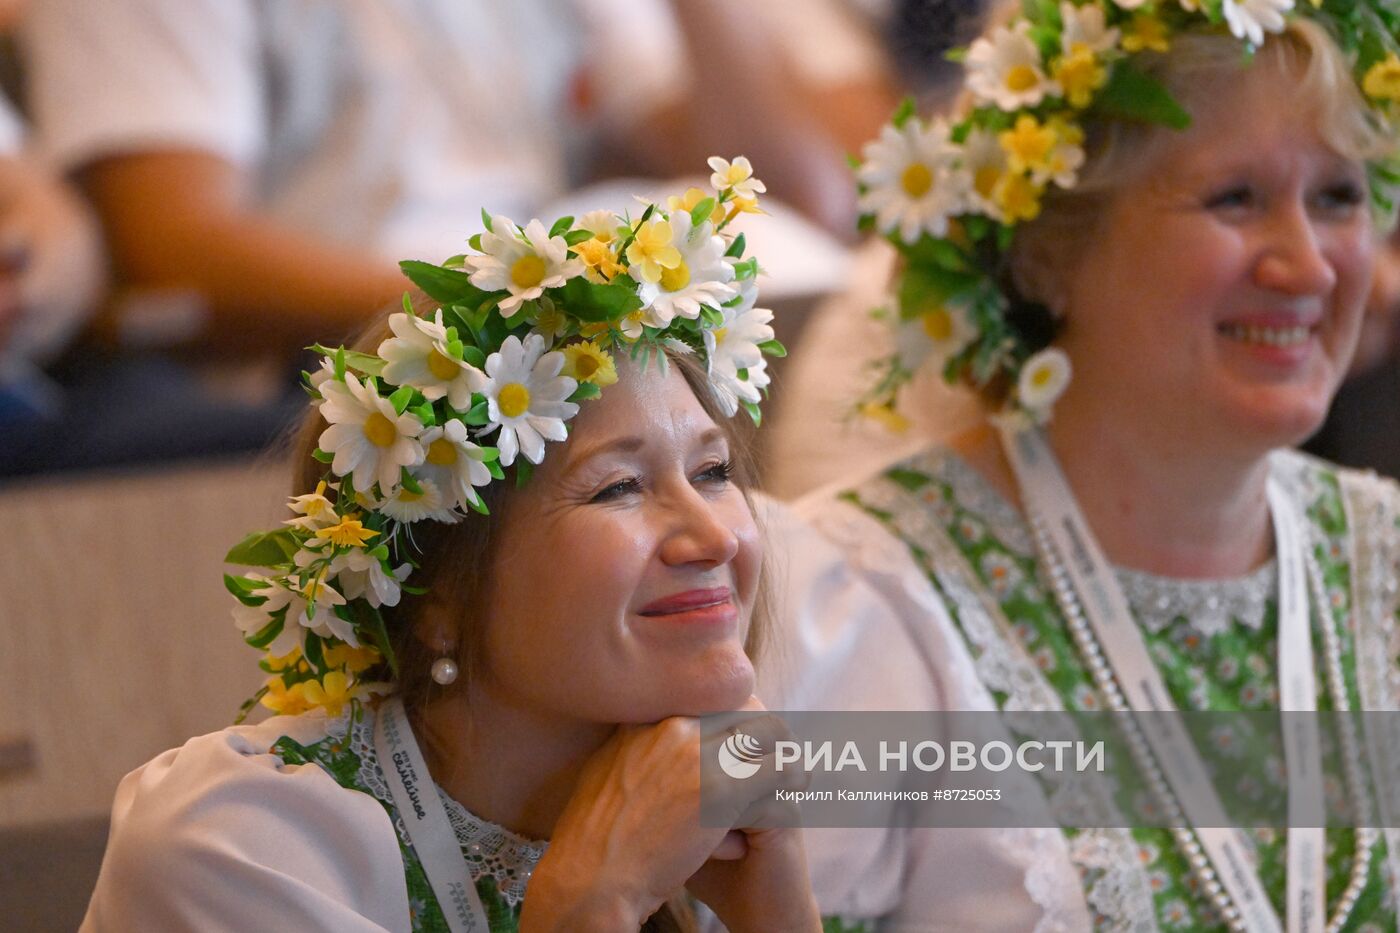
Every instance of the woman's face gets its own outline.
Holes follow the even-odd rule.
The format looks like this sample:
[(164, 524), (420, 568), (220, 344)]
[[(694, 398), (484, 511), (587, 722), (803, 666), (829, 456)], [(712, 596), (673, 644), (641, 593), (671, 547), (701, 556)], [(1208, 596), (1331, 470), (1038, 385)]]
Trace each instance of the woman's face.
[(567, 442), (552, 447), (530, 482), (510, 503), (494, 564), (494, 607), (486, 629), (484, 688), (511, 703), (543, 714), (603, 723), (642, 722), (736, 708), (752, 694), (754, 674), (744, 646), (756, 593), (762, 555), (754, 518), (739, 488), (728, 478), (730, 450), (724, 432), (707, 416), (676, 366), (663, 377), (654, 362), (644, 370), (620, 358), (618, 383), (605, 389), (600, 398), (582, 403)]
[(1070, 390), (1084, 403), (1134, 406), (1148, 424), (1194, 443), (1240, 445), (1251, 451), (1301, 441), (1320, 424), (1353, 353), (1371, 273), (1372, 244), (1365, 171), (1361, 162), (1340, 156), (1324, 142), (1287, 83), (1260, 67), (1194, 101), (1192, 127), (1151, 150), (1136, 179), (1112, 196), (1096, 234), (1068, 281), (1062, 346), (1071, 357), (1075, 373)]

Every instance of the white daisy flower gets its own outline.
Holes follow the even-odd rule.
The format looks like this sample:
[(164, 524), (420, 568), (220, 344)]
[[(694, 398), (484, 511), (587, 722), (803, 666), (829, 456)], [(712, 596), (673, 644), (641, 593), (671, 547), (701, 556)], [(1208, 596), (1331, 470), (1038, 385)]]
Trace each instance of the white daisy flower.
[(950, 142), (948, 125), (941, 120), (924, 127), (920, 121), (910, 118), (900, 129), (887, 124), (877, 139), (867, 144), (863, 151), (864, 162), (857, 172), (857, 178), (867, 188), (857, 203), (862, 213), (874, 213), (877, 228), (886, 235), (897, 231), (905, 242), (914, 243), (924, 231), (938, 237), (947, 234), (948, 218), (964, 211), (972, 177), (959, 164), (960, 149)]
[(548, 296), (542, 296), (538, 301), (539, 309), (530, 332), (539, 334), (550, 344), (567, 334), (569, 327), (569, 319), (555, 304)]
[(1018, 380), (1017, 396), (1022, 407), (1035, 413), (1042, 418), (1048, 416), (1049, 410), (1067, 387), (1071, 376), (1071, 368), (1068, 356), (1059, 348), (1049, 347), (1035, 354), (1023, 365)]
[(915, 372), (926, 364), (931, 364), (941, 372), (947, 361), (967, 347), (978, 335), (978, 330), (966, 308), (955, 305), (944, 305), (924, 312), (912, 319), (900, 323), (897, 338), (900, 365), (908, 372)]
[(334, 614), (332, 607), (345, 604), (345, 598), (324, 580), (312, 579), (299, 588), (292, 579), (270, 579), (263, 577), (264, 584), (254, 594), (268, 597), (262, 605), (255, 607), (239, 605), (234, 608), (235, 625), (247, 636), (262, 630), (272, 621), (272, 616), (285, 609), (282, 630), (267, 647), (268, 653), (277, 656), (285, 655), (302, 644), (302, 627), (324, 637), (337, 637), (358, 648), (352, 625)]
[(524, 238), (515, 235), (516, 227), (508, 218), (499, 215), (492, 218), (492, 230), (483, 233), (480, 240), (484, 255), (467, 257), (466, 262), (471, 271), (470, 280), (474, 286), (487, 291), (507, 290), (509, 294), (498, 306), (503, 317), (509, 317), (518, 311), (522, 303), (540, 297), (545, 289), (562, 286), (569, 279), (583, 273), (583, 263), (569, 257), (567, 244), (563, 236), (549, 237), (546, 228), (538, 219), (532, 220), (523, 230)]
[(680, 254), (680, 263), (673, 268), (663, 268), (656, 283), (643, 278), (638, 284), (638, 295), (646, 312), (644, 322), (650, 326), (665, 327), (676, 317), (693, 319), (699, 316), (702, 305), (718, 307), (735, 296), (733, 265), (725, 260), (726, 245), (723, 239), (715, 234), (709, 220), (694, 227), (689, 212), (675, 211), (667, 217), (672, 233), (670, 243)]
[(489, 423), (485, 432), (500, 428), (497, 444), (502, 467), (511, 465), (519, 452), (536, 465), (544, 458), (544, 440), (563, 441), (568, 436), (564, 423), (577, 413), (579, 405), (566, 401), (577, 387), (576, 380), (558, 375), (564, 364), (563, 353), (547, 352), (543, 337), (530, 333), (523, 343), (514, 335), (507, 337), (500, 350), (490, 355), (486, 362), (487, 384), (483, 390), (488, 402)]
[(388, 497), (381, 498), (376, 505), (376, 510), (401, 523), (411, 523), (429, 519), (447, 524), (454, 524), (462, 517), (451, 510), (451, 506), (445, 500), (442, 492), (432, 480), (415, 477), (422, 493), (411, 492), (406, 486), (401, 486)]
[(441, 491), (448, 508), (480, 502), (479, 496), (474, 487), (485, 486), (491, 482), (492, 476), (484, 461), (482, 448), (468, 439), (466, 426), (461, 420), (451, 419), (443, 425), (430, 428), (421, 435), (420, 440), (426, 451), (424, 463), (414, 470), (415, 478), (429, 480)]
[(408, 577), (412, 569), (410, 564), (404, 563), (387, 574), (380, 559), (363, 549), (353, 549), (334, 558), (329, 569), (347, 600), (365, 598), (372, 607), (397, 606), (401, 597), (400, 583)]
[(997, 133), (974, 126), (968, 133), (961, 147), (961, 164), (969, 179), (970, 187), (967, 193), (968, 206), (993, 219), (1001, 222), (1005, 218), (995, 199), (996, 186), (1009, 169), (1006, 152), (999, 141)]
[(1037, 105), (1048, 95), (1060, 94), (1059, 85), (1044, 73), (1039, 50), (1029, 35), (1030, 24), (1022, 19), (1013, 29), (998, 27), (989, 36), (977, 39), (970, 48), (966, 57), (967, 85), (980, 102), (989, 102), (1008, 112)]
[(755, 307), (758, 289), (751, 278), (740, 285), (741, 302), (734, 307), (721, 309), (725, 319), (719, 327), (704, 329), (703, 336), (708, 363), (709, 378), (717, 400), (728, 417), (737, 413), (741, 401), (759, 404), (762, 391), (770, 382), (767, 363), (758, 344), (774, 339), (772, 310)]
[[(1114, 0), (1114, 4), (1118, 7), (1125, 10), (1135, 10), (1144, 5), (1148, 0)], [(1180, 0), (1181, 6), (1189, 11), (1196, 8), (1192, 0)], [(1193, 3), (1189, 7), (1188, 3)]]
[[(1120, 37), (1120, 30), (1116, 28), (1106, 28), (1104, 7), (1096, 3), (1077, 6), (1069, 2), (1061, 2), (1060, 7), (1062, 23), (1062, 53), (1069, 56), (1081, 46), (1097, 54), (1114, 49)], [(1146, 0), (1137, 0), (1137, 5)]]
[(389, 316), (388, 322), (394, 337), (381, 342), (376, 353), (387, 362), (381, 376), (393, 385), (409, 385), (419, 390), (427, 400), (433, 401), (446, 397), (453, 408), (463, 411), (470, 409), (472, 393), (480, 390), (485, 381), (485, 375), (474, 367), (449, 355), (447, 351), (447, 333), (440, 308), (432, 321), (399, 312)]
[(318, 446), (333, 455), (331, 470), (338, 476), (356, 475), (355, 486), (365, 492), (376, 481), (382, 491), (392, 490), (399, 482), (402, 468), (422, 463), (423, 449), (417, 438), (424, 428), (418, 418), (408, 413), (398, 414), (389, 400), (381, 397), (372, 378), (362, 384), (354, 374), (346, 372), (345, 383), (335, 380), (323, 384), (320, 413), (331, 424), (319, 437)]
[(1222, 11), (1232, 33), (1238, 38), (1259, 47), (1263, 44), (1265, 33), (1281, 33), (1285, 27), (1284, 14), (1294, 7), (1293, 0), (1223, 0)]
[(753, 176), (752, 166), (746, 157), (738, 156), (732, 163), (718, 156), (712, 156), (706, 161), (713, 172), (710, 178), (711, 184), (718, 193), (731, 188), (739, 198), (752, 199), (758, 194), (766, 191), (765, 184)]
[(575, 220), (575, 227), (586, 230), (593, 234), (594, 238), (606, 243), (610, 243), (617, 238), (619, 228), (625, 227), (625, 221), (614, 212), (607, 210), (596, 210), (584, 214)]

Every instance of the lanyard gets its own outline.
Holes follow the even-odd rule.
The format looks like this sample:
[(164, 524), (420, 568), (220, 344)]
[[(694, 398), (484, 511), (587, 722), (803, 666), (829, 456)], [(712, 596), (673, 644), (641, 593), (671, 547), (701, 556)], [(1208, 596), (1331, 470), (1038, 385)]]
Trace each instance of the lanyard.
[[(1041, 519), (1082, 606), (1085, 617), (1131, 710), (1147, 712), (1172, 712), (1176, 709), (1145, 644), (1122, 589), (1083, 516), (1043, 434), (1035, 429), (1003, 433), (1003, 444), (1028, 511)], [(1277, 933), (1283, 929), (1252, 864), (1244, 832), (1226, 827), (1225, 813), (1198, 753), (1177, 716), (1151, 716), (1139, 724), (1172, 791), (1180, 803), (1217, 875), (1250, 933)], [(1284, 492), (1270, 479), (1268, 497), (1276, 538), (1280, 576), (1279, 675), (1282, 710), (1316, 710), (1302, 520)], [(1320, 933), (1326, 926), (1323, 849), (1324, 829), (1300, 826), (1288, 830), (1287, 933)], [(1320, 747), (1314, 717), (1287, 717), (1285, 758), (1290, 776), (1289, 817), (1321, 814)]]
[(456, 836), (414, 737), (400, 698), (395, 696), (385, 700), (378, 709), (374, 732), (375, 750), (410, 842), (418, 856), (431, 887), (452, 933), (489, 933), (489, 924)]

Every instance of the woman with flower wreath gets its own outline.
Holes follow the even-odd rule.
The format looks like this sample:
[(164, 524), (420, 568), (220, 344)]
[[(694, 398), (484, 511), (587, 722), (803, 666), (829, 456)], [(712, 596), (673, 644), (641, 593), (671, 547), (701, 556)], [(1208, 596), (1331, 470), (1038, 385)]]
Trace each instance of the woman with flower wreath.
[[(900, 344), (863, 407), (893, 421), (897, 391), (924, 365), (972, 388), (985, 408), (982, 423), (877, 474), (798, 504), (836, 550), (796, 549), (789, 598), (805, 652), (761, 694), (771, 708), (813, 703), (835, 682), (846, 704), (905, 709), (914, 697), (965, 710), (1399, 710), (1400, 489), (1289, 451), (1319, 426), (1354, 350), (1370, 274), (1374, 225), (1389, 222), (1400, 111), (1400, 11), (1375, 0), (1156, 0), (1027, 0), (965, 51), (966, 91), (959, 117), (922, 122), (905, 107), (867, 150), (857, 173), (867, 222), (894, 243), (903, 260), (886, 313)], [(906, 859), (903, 890), (926, 901), (939, 929), (1394, 930), (1400, 837), (1364, 813), (1368, 789), (1391, 786), (1395, 775), (1362, 760), (1358, 744), (1374, 737), (1342, 730), (1337, 769), (1326, 772), (1350, 810), (1342, 829), (1233, 830), (1149, 828), (1125, 811), (1116, 829), (990, 830), (963, 836), (943, 858)], [(1159, 812), (1180, 816), (1196, 754), (1142, 732), (1133, 758)], [(901, 684), (885, 670), (865, 630), (895, 618), (922, 644), (923, 672)], [(1291, 792), (1278, 762), (1247, 761), (1220, 782)], [(816, 876), (857, 877), (849, 851), (809, 839)], [(1321, 759), (1316, 743), (1301, 743), (1295, 747), (1303, 766)]]
[(700, 825), (700, 715), (755, 707), (751, 655), (762, 636), (760, 546), (732, 415), (756, 409), (767, 381), (764, 354), (778, 353), (768, 311), (755, 306), (757, 266), (727, 224), (764, 190), (743, 158), (712, 161), (716, 191), (687, 207), (650, 205), (634, 219), (603, 212), (520, 228), (498, 215), (466, 254), (441, 265), (402, 264), (423, 295), (372, 327), (355, 349), (327, 350), (323, 367), (306, 378), (315, 404), (295, 457), (298, 490), (284, 528), (245, 539), (228, 559), (260, 570), (226, 578), (246, 640), (262, 652), (266, 682), (254, 700), (282, 715), (191, 740), (128, 775), (117, 792), (111, 836), (84, 930), (670, 930), (690, 927), (686, 889), (735, 930), (820, 930), (797, 832), (758, 828), (755, 801), (783, 785), (771, 771), (710, 800), (725, 819)]

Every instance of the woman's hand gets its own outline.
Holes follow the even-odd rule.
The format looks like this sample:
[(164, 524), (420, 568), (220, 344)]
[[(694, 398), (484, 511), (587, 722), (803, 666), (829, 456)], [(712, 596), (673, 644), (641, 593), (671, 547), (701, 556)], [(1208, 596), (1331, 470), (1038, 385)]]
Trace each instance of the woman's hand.
[[(556, 825), (548, 851), (531, 878), (521, 918), (521, 933), (549, 930), (635, 929), (698, 872), (697, 894), (713, 906), (722, 918), (731, 917), (752, 928), (747, 919), (768, 903), (764, 929), (780, 918), (786, 925), (788, 901), (809, 903), (810, 896), (800, 842), (796, 830), (757, 830), (743, 837), (730, 831), (756, 803), (774, 798), (774, 790), (793, 781), (767, 767), (747, 781), (729, 781), (705, 801), (714, 826), (700, 825), (701, 755), (715, 753), (712, 741), (703, 744), (699, 720), (675, 717), (650, 726), (623, 726), (586, 764), (572, 797)], [(768, 884), (796, 885), (802, 896), (767, 889)], [(705, 871), (701, 867), (717, 855), (732, 860)], [(746, 709), (762, 709), (753, 700)], [(717, 890), (732, 883), (734, 891)]]

